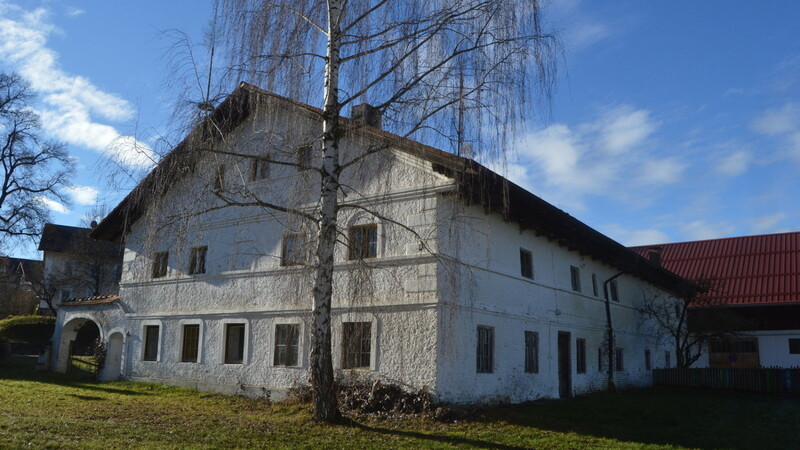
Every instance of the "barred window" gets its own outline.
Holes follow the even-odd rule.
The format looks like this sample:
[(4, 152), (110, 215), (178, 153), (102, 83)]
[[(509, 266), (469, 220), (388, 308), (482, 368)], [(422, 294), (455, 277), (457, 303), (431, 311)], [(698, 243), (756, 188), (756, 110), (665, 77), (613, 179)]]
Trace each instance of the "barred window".
[(199, 324), (188, 324), (183, 326), (181, 362), (189, 362), (196, 363), (198, 360), (199, 338)]
[(480, 326), (477, 329), (477, 373), (493, 373), (493, 341), (494, 329), (490, 327)]
[(349, 232), (349, 260), (360, 259), (373, 258), (377, 256), (377, 224), (368, 224), (350, 227)]
[(158, 357), (159, 339), (159, 325), (151, 325), (149, 326), (145, 326), (145, 330), (143, 356), (143, 361), (157, 361)]
[(586, 373), (586, 340), (581, 338), (582, 339), (576, 339), (576, 369), (577, 373)]
[(369, 368), (371, 359), (371, 322), (345, 322), (343, 325), (342, 346), (343, 344), (343, 368)]
[(570, 266), (571, 282), (572, 291), (581, 292), (580, 269), (575, 266)]
[(533, 266), (532, 255), (531, 251), (520, 248), (519, 250), (520, 260), (520, 264), (521, 276), (526, 278), (533, 279)]
[(539, 337), (537, 332), (525, 331), (524, 335), (525, 339), (525, 373), (538, 373), (539, 369), (538, 359), (539, 349)]
[(275, 338), (274, 361), (274, 366), (298, 366), (299, 342), (299, 325), (295, 324), (280, 324), (275, 326)]
[(232, 323), (225, 326), (225, 347), (224, 362), (227, 364), (242, 364), (244, 361), (245, 335), (245, 323)]

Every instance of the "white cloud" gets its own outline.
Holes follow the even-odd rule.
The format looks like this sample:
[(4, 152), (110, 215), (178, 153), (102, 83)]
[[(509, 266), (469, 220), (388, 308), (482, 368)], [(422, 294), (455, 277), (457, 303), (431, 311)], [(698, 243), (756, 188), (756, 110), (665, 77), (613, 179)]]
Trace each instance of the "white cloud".
[(31, 88), (40, 95), (42, 102), (40, 113), (44, 130), (69, 144), (84, 146), (101, 153), (131, 167), (149, 167), (155, 157), (154, 152), (145, 144), (137, 143), (136, 150), (130, 154), (119, 148), (111, 150), (109, 146), (114, 142), (135, 139), (123, 135), (112, 126), (101, 123), (97, 120), (119, 121), (133, 118), (133, 110), (129, 102), (119, 96), (105, 92), (82, 76), (69, 74), (60, 69), (57, 54), (47, 46), (47, 37), (56, 30), (49, 20), (49, 12), (43, 8), (27, 11), (4, 0), (0, 0), (0, 60), (11, 66), (31, 83)]
[(656, 229), (632, 230), (628, 229), (616, 224), (605, 226), (603, 232), (626, 246), (638, 246), (656, 244), (666, 243), (670, 241), (669, 237), (666, 233)]
[(609, 24), (602, 21), (596, 17), (588, 15), (582, 7), (580, 0), (558, 0), (552, 3), (555, 22), (559, 24), (562, 28), (561, 38), (566, 45), (572, 48), (579, 49), (587, 47), (599, 42), (613, 34), (614, 27)]
[(735, 229), (734, 227), (726, 223), (719, 223), (711, 224), (701, 220), (698, 220), (685, 224), (681, 227), (682, 231), (689, 237), (689, 240), (701, 240), (714, 239), (726, 237), (730, 237), (734, 233)]
[(71, 7), (67, 9), (67, 13), (66, 13), (68, 17), (77, 17), (84, 14), (86, 11), (82, 9), (74, 7)]
[(780, 223), (785, 221), (789, 216), (785, 213), (780, 212), (774, 214), (758, 217), (751, 220), (751, 230), (753, 233), (762, 234), (789, 231), (785, 228), (780, 228)]
[[(508, 177), (522, 186), (564, 207), (580, 210), (585, 209), (585, 197), (592, 195), (623, 198), (630, 204), (650, 201), (641, 190), (680, 182), (686, 167), (677, 157), (655, 159), (650, 138), (658, 127), (658, 123), (651, 118), (651, 112), (629, 106), (620, 106), (607, 109), (595, 120), (572, 127), (562, 124), (555, 124), (541, 130), (529, 133), (517, 142), (516, 149), (519, 159), (508, 167)], [(638, 199), (631, 196), (631, 192), (639, 192)]]
[(752, 162), (752, 155), (746, 151), (736, 151), (738, 152), (723, 156), (718, 162), (715, 168), (721, 174), (729, 176), (737, 176), (746, 172)]
[(36, 199), (45, 206), (49, 210), (63, 214), (68, 214), (69, 210), (61, 203), (45, 197), (39, 195)]
[(94, 205), (100, 192), (100, 191), (94, 187), (88, 186), (72, 186), (64, 189), (72, 198), (74, 202), (80, 205)]
[(752, 121), (751, 126), (754, 130), (762, 134), (774, 136), (796, 132), (800, 129), (800, 104), (790, 102), (782, 107), (766, 110)]

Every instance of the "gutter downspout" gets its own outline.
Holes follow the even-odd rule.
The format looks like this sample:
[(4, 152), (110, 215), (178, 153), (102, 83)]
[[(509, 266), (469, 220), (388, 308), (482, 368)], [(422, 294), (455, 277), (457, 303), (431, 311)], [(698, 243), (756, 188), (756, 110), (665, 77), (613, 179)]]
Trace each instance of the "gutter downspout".
[(607, 360), (607, 364), (608, 392), (614, 392), (616, 391), (613, 378), (613, 360), (614, 344), (612, 320), (610, 306), (610, 299), (608, 287), (611, 282), (627, 272), (621, 271), (604, 281), (603, 286), (605, 301), (606, 322), (607, 330), (607, 343), (606, 343), (608, 351)]

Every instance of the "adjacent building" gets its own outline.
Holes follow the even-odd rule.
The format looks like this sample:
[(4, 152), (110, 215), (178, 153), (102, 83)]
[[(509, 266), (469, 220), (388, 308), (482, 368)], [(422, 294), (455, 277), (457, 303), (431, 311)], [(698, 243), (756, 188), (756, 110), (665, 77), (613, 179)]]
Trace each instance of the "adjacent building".
[(689, 279), (707, 280), (710, 288), (702, 307), (694, 307), (689, 310), (689, 326), (701, 319), (704, 324), (716, 319), (735, 324), (729, 337), (710, 341), (701, 358), (695, 365), (701, 367), (800, 367), (800, 232), (784, 233), (653, 245), (632, 248), (643, 255), (656, 255), (663, 267)]
[[(379, 130), (377, 122), (344, 121), (345, 133), (339, 145), (343, 163), (341, 205), (334, 276), (332, 359), (338, 375), (377, 378), (415, 388), (426, 387), (444, 402), (522, 401), (563, 397), (605, 388), (607, 352), (613, 352), (613, 372), (618, 387), (650, 385), (650, 369), (668, 364), (670, 347), (649, 331), (637, 306), (644, 292), (681, 296), (691, 283), (628, 249), (478, 163)], [(243, 84), (171, 153), (92, 231), (92, 237), (120, 243), (125, 249), (119, 295), (64, 302), (59, 309), (52, 362), (59, 371), (67, 367), (66, 350), (82, 323), (95, 322), (108, 349), (104, 377), (162, 382), (224, 392), (278, 396), (290, 386), (308, 382), (315, 223), (303, 214), (315, 210), (319, 189), (315, 146), (321, 111)], [(607, 348), (607, 304), (613, 321), (614, 347)]]

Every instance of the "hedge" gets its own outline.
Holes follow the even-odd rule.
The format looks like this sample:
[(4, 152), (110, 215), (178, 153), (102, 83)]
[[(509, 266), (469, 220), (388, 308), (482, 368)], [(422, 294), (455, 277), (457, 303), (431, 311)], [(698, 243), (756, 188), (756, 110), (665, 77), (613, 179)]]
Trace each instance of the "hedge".
[(30, 315), (26, 316), (15, 316), (0, 320), (0, 341), (5, 341), (10, 343), (40, 345), (44, 345), (49, 342), (53, 334), (55, 326), (55, 317), (49, 316), (43, 316)]

